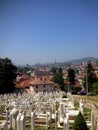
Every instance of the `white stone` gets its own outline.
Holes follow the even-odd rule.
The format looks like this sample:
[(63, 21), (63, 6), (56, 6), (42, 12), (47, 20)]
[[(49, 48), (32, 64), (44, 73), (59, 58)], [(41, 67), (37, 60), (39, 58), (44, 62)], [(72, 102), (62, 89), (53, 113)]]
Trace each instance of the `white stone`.
[(25, 121), (24, 116), (23, 114), (20, 118), (20, 130), (25, 130)]
[(31, 112), (31, 130), (35, 130), (35, 125), (34, 116), (34, 112)]
[(48, 118), (48, 114), (46, 114), (46, 128), (47, 130), (49, 125)]
[(98, 128), (98, 115), (97, 117), (97, 130)]
[(17, 125), (17, 130), (20, 130), (20, 121), (21, 113), (19, 113), (16, 119)]
[(84, 109), (84, 105), (82, 99), (80, 99), (79, 105), (81, 113), (83, 114)]
[(94, 116), (92, 112), (91, 113), (91, 130), (94, 130)]
[(4, 121), (1, 125), (1, 130), (8, 130), (8, 128), (7, 121)]

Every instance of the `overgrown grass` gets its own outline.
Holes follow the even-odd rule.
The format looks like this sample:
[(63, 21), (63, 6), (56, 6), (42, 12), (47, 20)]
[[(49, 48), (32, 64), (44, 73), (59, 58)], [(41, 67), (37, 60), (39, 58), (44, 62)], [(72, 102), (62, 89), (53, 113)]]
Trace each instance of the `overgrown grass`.
[(87, 108), (84, 108), (84, 117), (86, 121), (90, 121), (91, 119), (91, 109)]
[(89, 96), (89, 100), (93, 101), (97, 103), (98, 103), (98, 95), (94, 96)]
[(98, 95), (92, 96), (86, 96), (82, 95), (84, 96), (80, 95), (72, 95), (75, 97), (79, 99), (88, 100), (96, 102), (98, 105)]
[(75, 101), (74, 104), (75, 108), (73, 109), (78, 110), (79, 108), (79, 103)]

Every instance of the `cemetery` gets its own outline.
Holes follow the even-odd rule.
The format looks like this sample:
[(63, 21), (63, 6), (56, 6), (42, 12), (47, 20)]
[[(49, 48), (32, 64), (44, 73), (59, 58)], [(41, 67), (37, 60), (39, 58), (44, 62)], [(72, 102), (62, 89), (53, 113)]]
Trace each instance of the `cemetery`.
[(98, 108), (96, 111), (96, 106), (93, 104), (92, 104), (85, 100), (75, 98), (69, 93), (65, 94), (67, 93), (61, 91), (57, 92), (53, 92), (47, 93), (48, 92), (42, 93), (44, 92), (34, 93), (12, 94), (10, 94), (0, 95), (0, 130), (73, 130), (73, 124), (75, 119), (79, 113), (80, 112), (84, 117), (89, 128), (89, 130), (98, 130)]

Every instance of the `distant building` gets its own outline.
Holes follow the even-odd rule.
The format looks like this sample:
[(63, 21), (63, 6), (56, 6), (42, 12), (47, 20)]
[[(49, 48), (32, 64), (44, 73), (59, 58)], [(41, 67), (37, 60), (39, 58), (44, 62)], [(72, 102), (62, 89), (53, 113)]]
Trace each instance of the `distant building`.
[(29, 92), (33, 93), (32, 92), (38, 93), (36, 92), (47, 92), (60, 91), (60, 89), (59, 85), (55, 84), (54, 82), (50, 81), (50, 78), (46, 76), (42, 76), (39, 78), (29, 78), (22, 80), (19, 81), (21, 82), (16, 82), (16, 87), (15, 85), (16, 89), (16, 92), (19, 92), (24, 93), (22, 92), (31, 93)]
[(50, 92), (54, 91), (54, 82), (47, 80), (44, 79), (44, 80), (40, 78), (39, 80), (38, 78), (30, 82), (30, 92)]

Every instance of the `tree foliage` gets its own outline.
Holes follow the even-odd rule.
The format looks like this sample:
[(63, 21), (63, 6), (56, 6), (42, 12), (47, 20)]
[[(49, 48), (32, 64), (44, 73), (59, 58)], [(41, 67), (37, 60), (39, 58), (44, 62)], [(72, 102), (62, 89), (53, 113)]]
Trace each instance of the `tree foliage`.
[(93, 83), (96, 82), (96, 77), (93, 67), (91, 63), (91, 61), (89, 61), (87, 65), (86, 71), (87, 69), (87, 75), (86, 75), (84, 81), (84, 85), (86, 89), (86, 76), (87, 76), (88, 88), (88, 91), (93, 91)]
[(98, 68), (98, 60), (96, 63), (96, 64)]
[(64, 90), (64, 80), (62, 76), (62, 68), (58, 68), (58, 70), (57, 68), (52, 79), (52, 81), (60, 85), (61, 89)]
[(97, 81), (93, 83), (93, 92), (97, 94), (98, 94), (98, 81)]
[(20, 73), (27, 74), (28, 71), (35, 71), (33, 70), (35, 69), (30, 66), (18, 66), (17, 73)]
[(56, 73), (56, 69), (57, 68), (53, 67), (52, 66), (51, 71), (54, 75)]
[(69, 68), (68, 71), (68, 79), (70, 83), (71, 84), (75, 84), (75, 70), (71, 68)]
[(16, 72), (15, 74), (17, 67), (14, 65), (13, 64), (10, 59), (6, 58), (4, 59), (0, 58), (0, 92), (1, 94), (13, 92), (15, 88), (14, 87), (14, 81), (16, 77)]
[(92, 84), (93, 83), (96, 81), (96, 78), (94, 70), (92, 65), (90, 61), (89, 61), (87, 66), (87, 70), (88, 82)]
[(88, 128), (85, 120), (82, 114), (81, 113), (80, 111), (76, 118), (73, 125), (73, 129), (76, 130), (88, 130)]

